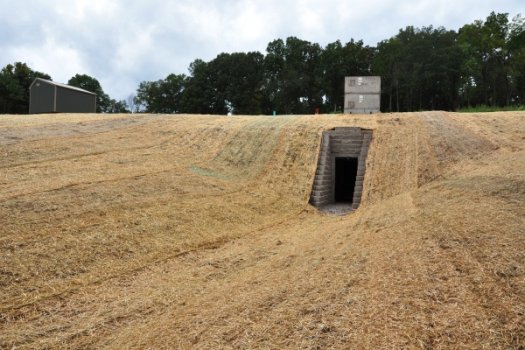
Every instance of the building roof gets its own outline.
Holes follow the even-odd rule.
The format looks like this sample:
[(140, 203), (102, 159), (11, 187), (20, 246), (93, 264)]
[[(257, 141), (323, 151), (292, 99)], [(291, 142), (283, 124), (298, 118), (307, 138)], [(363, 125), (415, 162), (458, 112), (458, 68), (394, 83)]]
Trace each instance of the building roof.
[(35, 79), (31, 85), (30, 88), (38, 81), (40, 81), (48, 84), (67, 89), (72, 90), (73, 90), (89, 94), (97, 96), (96, 95), (96, 94), (92, 92), (73, 86), (65, 84), (63, 84), (49, 80), (44, 79), (40, 78), (35, 78)]

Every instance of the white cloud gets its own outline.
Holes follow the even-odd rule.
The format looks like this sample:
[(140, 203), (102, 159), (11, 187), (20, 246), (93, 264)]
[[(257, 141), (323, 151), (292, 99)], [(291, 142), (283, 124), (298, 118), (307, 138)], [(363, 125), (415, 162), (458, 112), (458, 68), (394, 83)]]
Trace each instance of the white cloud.
[(65, 82), (75, 74), (81, 71), (85, 70), (85, 65), (78, 51), (70, 47), (62, 45), (57, 41), (52, 33), (47, 29), (43, 27), (45, 41), (38, 46), (14, 46), (7, 50), (7, 56), (12, 57), (11, 62), (20, 61), (27, 63), (33, 69), (45, 73), (50, 74), (55, 81)]
[(229, 17), (229, 34), (228, 32), (229, 41), (234, 43), (235, 50), (241, 51), (246, 47), (253, 46), (248, 50), (253, 51), (255, 50), (264, 51), (266, 44), (261, 45), (267, 38), (267, 33), (272, 31), (276, 24), (276, 19), (269, 16), (261, 6), (249, 1), (244, 1), (236, 6), (235, 10)]

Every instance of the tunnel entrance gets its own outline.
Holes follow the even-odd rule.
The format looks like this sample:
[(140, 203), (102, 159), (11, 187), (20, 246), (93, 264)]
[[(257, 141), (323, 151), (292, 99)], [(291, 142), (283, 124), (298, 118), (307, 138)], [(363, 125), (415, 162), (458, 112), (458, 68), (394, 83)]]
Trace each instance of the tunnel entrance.
[(352, 203), (353, 199), (358, 167), (358, 158), (350, 157), (335, 157), (335, 179), (334, 198), (336, 203)]
[(355, 127), (336, 127), (333, 129), (324, 131), (322, 135), (317, 167), (310, 197), (310, 203), (322, 211), (336, 214), (348, 212), (359, 207), (363, 191), (367, 155), (372, 139), (372, 130)]

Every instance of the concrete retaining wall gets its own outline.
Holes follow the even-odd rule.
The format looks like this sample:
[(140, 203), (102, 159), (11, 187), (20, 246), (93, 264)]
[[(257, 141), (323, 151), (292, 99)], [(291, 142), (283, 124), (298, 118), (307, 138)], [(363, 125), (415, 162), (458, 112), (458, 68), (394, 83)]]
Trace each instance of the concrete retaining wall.
[(350, 157), (358, 159), (358, 166), (352, 205), (353, 209), (357, 209), (361, 200), (366, 164), (366, 158), (371, 140), (372, 136), (372, 130), (350, 127), (337, 127), (335, 129), (323, 132), (317, 169), (310, 199), (310, 203), (319, 208), (334, 203), (335, 179), (335, 157)]

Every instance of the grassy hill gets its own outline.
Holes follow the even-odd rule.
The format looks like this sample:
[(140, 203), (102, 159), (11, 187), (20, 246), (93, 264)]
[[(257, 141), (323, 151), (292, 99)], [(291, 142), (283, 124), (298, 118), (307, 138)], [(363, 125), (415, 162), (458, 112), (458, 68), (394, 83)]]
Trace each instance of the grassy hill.
[[(467, 113), (424, 112), (370, 116), (320, 116), (234, 117), (141, 115), (68, 115), (0, 116), (0, 348), (278, 348), (520, 348), (525, 342), (525, 112)], [(323, 215), (308, 204), (322, 131), (337, 126), (355, 126), (373, 129), (361, 207), (345, 217)]]

